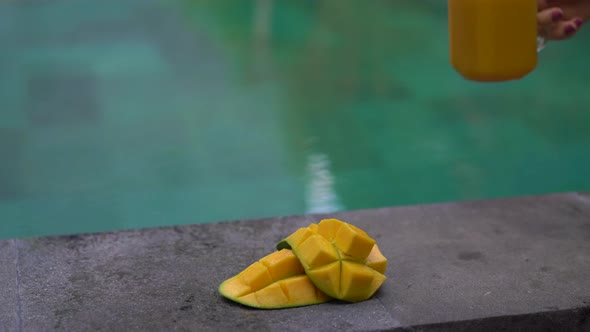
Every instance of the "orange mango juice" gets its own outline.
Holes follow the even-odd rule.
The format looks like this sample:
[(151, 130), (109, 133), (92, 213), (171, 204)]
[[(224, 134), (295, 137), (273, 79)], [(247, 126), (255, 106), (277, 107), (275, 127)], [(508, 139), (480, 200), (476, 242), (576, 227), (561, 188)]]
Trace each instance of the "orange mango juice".
[(463, 77), (470, 80), (487, 82), (508, 81), (522, 78), (533, 70), (537, 64), (537, 25), (536, 21), (537, 5), (537, 0), (448, 0), (449, 35), (450, 53), (451, 64)]

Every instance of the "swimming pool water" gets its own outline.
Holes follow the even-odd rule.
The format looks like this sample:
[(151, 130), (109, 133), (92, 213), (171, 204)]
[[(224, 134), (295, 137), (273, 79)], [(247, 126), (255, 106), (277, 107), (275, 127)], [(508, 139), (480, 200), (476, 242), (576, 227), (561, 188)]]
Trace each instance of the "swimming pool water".
[(448, 64), (445, 1), (287, 1), (261, 0), (245, 2), (218, 0), (187, 1), (58, 0), (54, 1), (10, 1), (0, 4), (0, 227), (0, 238), (77, 233), (321, 212), (568, 191), (590, 191), (590, 95), (588, 91), (590, 35), (585, 29), (572, 41), (551, 44), (542, 52), (537, 70), (521, 81), (498, 84), (470, 83), (459, 77)]

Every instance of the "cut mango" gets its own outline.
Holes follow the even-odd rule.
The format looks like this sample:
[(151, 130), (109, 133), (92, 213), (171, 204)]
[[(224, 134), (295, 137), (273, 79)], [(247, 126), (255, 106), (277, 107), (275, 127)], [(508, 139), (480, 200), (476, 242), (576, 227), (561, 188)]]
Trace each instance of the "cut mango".
[(302, 306), (323, 303), (332, 299), (318, 289), (305, 273), (304, 268), (291, 250), (283, 249), (269, 254), (251, 265), (237, 275), (223, 282), (219, 287), (219, 291), (224, 297), (247, 306), (259, 308), (270, 309)]
[(375, 243), (375, 240), (369, 237), (367, 233), (355, 226), (341, 221), (337, 219), (324, 219), (318, 224), (317, 233), (323, 236), (335, 245), (343, 253), (353, 259), (363, 260), (367, 257)]
[(387, 265), (387, 260), (381, 253), (374, 240), (364, 231), (355, 226), (336, 219), (323, 219), (317, 226), (313, 224), (308, 227), (299, 229), (277, 245), (277, 249), (291, 249), (300, 262), (306, 273), (316, 286), (330, 297), (351, 302), (363, 301), (371, 297), (386, 279), (385, 272)]
[(366, 260), (366, 265), (384, 275), (387, 268), (387, 263), (388, 263), (387, 259), (381, 252), (377, 244), (375, 244), (368, 256)]

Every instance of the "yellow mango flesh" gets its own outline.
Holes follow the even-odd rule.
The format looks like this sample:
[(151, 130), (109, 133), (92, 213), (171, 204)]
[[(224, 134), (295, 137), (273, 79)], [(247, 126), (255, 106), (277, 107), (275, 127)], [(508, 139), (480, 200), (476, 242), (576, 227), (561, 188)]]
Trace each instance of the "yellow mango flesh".
[(386, 257), (384, 257), (379, 248), (377, 244), (375, 244), (366, 260), (366, 265), (384, 275), (387, 268), (387, 264), (388, 262)]
[(296, 256), (288, 249), (282, 249), (269, 254), (251, 265), (237, 275), (223, 282), (219, 287), (219, 292), (226, 298), (245, 305), (258, 308), (271, 309), (301, 306), (322, 303), (331, 300), (328, 296), (319, 290), (310, 280)]
[(336, 219), (324, 219), (317, 225), (299, 229), (277, 246), (279, 248), (290, 247), (299, 259), (306, 273), (316, 286), (330, 297), (346, 301), (355, 302), (366, 300), (371, 297), (386, 279), (384, 274), (387, 266), (387, 260), (381, 253), (374, 240), (364, 231), (354, 226)]
[(375, 243), (375, 240), (368, 236), (366, 232), (352, 225), (336, 219), (325, 219), (320, 222), (318, 226), (317, 233), (321, 235), (334, 244), (342, 253), (355, 259), (364, 259), (367, 257)]

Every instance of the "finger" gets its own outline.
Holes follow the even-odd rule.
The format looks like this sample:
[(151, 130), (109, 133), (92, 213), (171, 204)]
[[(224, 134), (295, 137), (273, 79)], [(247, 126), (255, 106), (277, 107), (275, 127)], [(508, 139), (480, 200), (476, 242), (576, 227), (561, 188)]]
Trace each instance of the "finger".
[[(557, 6), (557, 5), (561, 4), (575, 2), (580, 0), (540, 0), (544, 2), (547, 7)], [(585, 0), (581, 0), (583, 1)]]
[(547, 38), (554, 40), (561, 40), (568, 39), (574, 36), (582, 24), (582, 20), (578, 18), (565, 21), (561, 21), (553, 25), (551, 29), (548, 32)]
[(546, 0), (537, 0), (537, 10), (539, 11), (544, 10), (548, 8), (548, 5)]
[(547, 9), (540, 11), (537, 15), (537, 21), (539, 26), (548, 26), (552, 24), (553, 23), (557, 22), (563, 18), (563, 11), (559, 8), (554, 8)]

